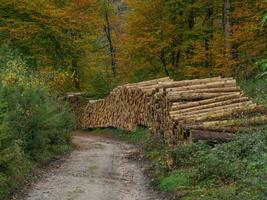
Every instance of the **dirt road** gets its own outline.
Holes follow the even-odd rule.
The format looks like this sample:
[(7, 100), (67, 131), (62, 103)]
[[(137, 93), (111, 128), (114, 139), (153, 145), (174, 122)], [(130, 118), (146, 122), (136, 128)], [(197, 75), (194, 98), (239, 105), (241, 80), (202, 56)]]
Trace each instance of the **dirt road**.
[(53, 169), (51, 172), (34, 185), (30, 191), (28, 191), (24, 199), (29, 200), (161, 200), (148, 186), (148, 184), (143, 174), (142, 168), (134, 161), (128, 158), (134, 153), (135, 148), (131, 145), (111, 140), (101, 137), (85, 135), (86, 134), (77, 134), (74, 138), (74, 143), (76, 144), (77, 148), (66, 161), (61, 164), (57, 169)]

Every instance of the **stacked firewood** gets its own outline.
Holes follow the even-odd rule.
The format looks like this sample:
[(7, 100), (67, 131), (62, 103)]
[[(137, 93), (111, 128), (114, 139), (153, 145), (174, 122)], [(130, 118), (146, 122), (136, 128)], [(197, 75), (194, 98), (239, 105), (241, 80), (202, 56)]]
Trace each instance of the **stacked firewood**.
[(178, 81), (174, 81), (167, 77), (165, 78), (120, 86), (114, 89), (107, 98), (89, 102), (83, 115), (82, 124), (82, 128), (96, 128), (113, 127), (122, 129), (127, 131), (131, 131), (138, 125), (150, 127), (151, 136), (160, 137), (172, 143), (185, 142), (190, 142), (194, 139), (217, 141), (226, 141), (232, 138), (234, 132), (247, 128), (258, 128), (264, 126), (267, 121), (266, 110), (262, 107), (255, 104), (247, 97), (243, 93), (237, 85), (233, 78), (224, 78), (218, 77), (214, 78)]
[(63, 99), (69, 103), (72, 110), (75, 116), (76, 123), (75, 124), (77, 129), (81, 128), (80, 125), (82, 121), (83, 116), (80, 114), (83, 113), (84, 108), (87, 104), (87, 99), (84, 99), (84, 93), (76, 92), (78, 93), (67, 93), (66, 96), (63, 97)]
[(82, 126), (84, 128), (97, 128), (114, 127), (122, 129), (127, 131), (131, 131), (138, 125), (149, 126), (149, 106), (148, 102), (153, 98), (154, 91), (158, 88), (160, 81), (161, 83), (173, 81), (168, 77), (154, 80), (131, 84), (127, 84), (116, 88), (104, 99), (94, 101), (90, 101), (87, 106), (83, 115)]
[[(193, 139), (216, 141), (225, 141), (229, 140), (233, 137), (233, 133), (245, 128), (259, 128), (259, 125), (264, 125), (267, 121), (266, 109), (263, 107), (255, 104), (247, 97), (244, 94), (236, 84), (235, 80), (231, 78), (217, 78), (195, 80), (179, 81), (168, 83), (162, 83), (160, 87), (162, 91), (155, 95), (154, 104), (152, 108), (152, 112), (156, 117), (152, 117), (152, 125), (151, 130), (152, 134), (160, 135), (166, 139), (173, 142), (182, 141), (190, 141)], [(255, 116), (260, 113), (260, 116)]]

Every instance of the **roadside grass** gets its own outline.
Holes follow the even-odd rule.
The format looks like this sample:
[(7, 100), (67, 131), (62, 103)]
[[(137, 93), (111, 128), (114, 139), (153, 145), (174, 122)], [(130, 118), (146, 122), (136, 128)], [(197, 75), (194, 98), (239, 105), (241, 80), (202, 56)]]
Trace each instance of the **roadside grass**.
[(171, 148), (161, 140), (154, 139), (149, 137), (149, 130), (139, 127), (134, 131), (128, 134), (121, 130), (111, 129), (97, 129), (90, 132), (90, 134), (100, 135), (115, 139), (126, 141), (138, 145), (144, 158), (149, 162), (149, 175), (155, 188), (160, 191), (173, 194), (178, 198), (182, 200), (227, 200), (231, 199), (254, 200), (267, 200), (267, 129), (262, 130), (254, 133), (248, 131), (236, 135), (235, 139), (228, 143), (212, 146), (202, 142), (198, 142), (191, 145), (180, 145), (175, 148)]
[(181, 188), (186, 189), (190, 187), (190, 178), (187, 172), (183, 172), (182, 170), (178, 171), (179, 170), (175, 171), (171, 171), (170, 174), (162, 178), (159, 184), (159, 188), (161, 191), (168, 192), (176, 190), (178, 188), (183, 189)]
[(90, 134), (95, 135), (104, 136), (109, 138), (121, 140), (132, 143), (136, 144), (141, 143), (146, 143), (146, 142), (149, 138), (148, 132), (146, 128), (142, 127), (138, 127), (132, 132), (128, 132), (128, 133), (122, 130), (118, 129), (111, 128), (99, 129), (95, 129), (91, 131), (90, 130)]
[[(115, 139), (126, 141), (134, 144), (138, 146), (142, 155), (149, 164), (149, 175), (151, 178), (153, 186), (159, 191), (173, 194), (177, 199), (186, 200), (267, 200), (267, 128), (256, 131), (248, 130), (236, 134), (234, 140), (228, 143), (213, 145), (203, 142), (197, 142), (190, 145), (178, 145), (174, 149), (159, 139), (150, 137), (148, 129), (141, 127), (137, 127), (133, 132), (127, 133), (121, 130), (113, 129), (97, 129), (90, 132), (90, 134), (103, 135)], [(240, 84), (243, 91), (257, 103), (267, 107), (267, 84), (266, 80), (255, 80), (240, 81)]]

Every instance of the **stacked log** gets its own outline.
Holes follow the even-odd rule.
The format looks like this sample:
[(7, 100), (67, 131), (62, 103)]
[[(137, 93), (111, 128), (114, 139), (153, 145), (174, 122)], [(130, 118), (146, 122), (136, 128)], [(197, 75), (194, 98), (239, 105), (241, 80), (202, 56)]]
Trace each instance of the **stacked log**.
[(75, 116), (76, 124), (75, 122), (76, 127), (74, 128), (79, 129), (81, 128), (80, 125), (82, 121), (83, 116), (81, 114), (83, 111), (87, 103), (87, 99), (84, 99), (84, 93), (76, 92), (78, 93), (68, 93), (61, 99), (67, 101), (70, 105), (70, 107), (72, 110)]
[[(127, 131), (131, 131), (138, 125), (150, 127), (151, 136), (162, 138), (174, 144), (183, 142), (188, 143), (195, 139), (214, 141), (227, 141), (232, 139), (234, 133), (240, 130), (248, 128), (259, 128), (265, 125), (267, 121), (266, 109), (252, 102), (240, 89), (233, 78), (223, 78), (219, 77), (202, 79), (179, 81), (174, 81), (168, 77), (137, 83), (123, 85), (116, 88), (104, 99), (89, 102), (85, 109), (81, 124), (82, 128), (100, 128), (113, 127), (122, 129)], [(260, 113), (259, 117), (255, 113)]]
[(113, 127), (122, 129), (127, 131), (131, 131), (138, 125), (149, 126), (149, 105), (148, 103), (151, 99), (160, 82), (168, 82), (173, 81), (168, 77), (164, 78), (148, 81), (142, 82), (120, 86), (114, 89), (107, 98), (95, 101), (90, 101), (87, 106), (83, 115), (82, 126), (84, 128), (100, 128)]
[[(154, 95), (158, 100), (153, 100), (157, 103), (159, 99), (162, 99), (160, 104), (154, 107), (166, 113), (158, 113), (156, 118), (152, 119), (154, 124), (151, 129), (151, 133), (157, 136), (160, 133), (162, 137), (167, 140), (176, 143), (177, 141), (186, 142), (190, 142), (194, 139), (217, 141), (226, 141), (232, 138), (234, 132), (247, 128), (255, 128), (267, 122), (267, 117), (263, 114), (266, 113), (266, 109), (253, 103), (248, 97), (245, 97), (233, 78), (222, 78), (218, 77), (216, 78), (174, 82), (161, 84), (162, 90), (161, 95)], [(254, 116), (261, 111), (261, 117)], [(164, 121), (164, 125), (160, 123)]]

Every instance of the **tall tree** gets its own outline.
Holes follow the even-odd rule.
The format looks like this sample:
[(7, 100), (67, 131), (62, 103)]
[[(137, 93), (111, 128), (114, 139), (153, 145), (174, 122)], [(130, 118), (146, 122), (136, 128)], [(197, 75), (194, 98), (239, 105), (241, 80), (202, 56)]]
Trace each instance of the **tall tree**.
[(113, 32), (115, 27), (113, 27), (112, 20), (112, 19), (114, 16), (114, 5), (112, 1), (113, 0), (103, 0), (99, 3), (102, 5), (100, 5), (102, 9), (101, 10), (102, 15), (104, 19), (103, 29), (105, 33), (105, 36), (107, 40), (108, 44), (110, 58), (111, 66), (113, 77), (116, 77), (117, 73), (116, 53), (116, 50), (113, 38), (114, 34), (111, 32)]
[(85, 50), (81, 44), (86, 36), (85, 33), (88, 35), (94, 34), (92, 30), (94, 30), (96, 20), (92, 20), (95, 18), (96, 3), (95, 0), (71, 0), (63, 2), (64, 1), (42, 0), (30, 0), (20, 1), (12, 0), (8, 1), (4, 0), (0, 0), (0, 9), (1, 27), (0, 32), (1, 44), (6, 43), (15, 48), (19, 49), (27, 56), (32, 58), (32, 62), (37, 69), (50, 68), (53, 70), (58, 70), (69, 71), (73, 76), (76, 87), (79, 90), (79, 60), (84, 54)]
[(231, 53), (232, 49), (232, 43), (231, 39), (232, 35), (232, 29), (231, 10), (232, 8), (231, 4), (231, 0), (224, 0), (223, 3), (223, 28), (224, 36), (225, 50), (225, 54), (228, 55), (228, 59)]

